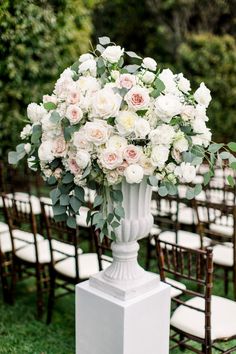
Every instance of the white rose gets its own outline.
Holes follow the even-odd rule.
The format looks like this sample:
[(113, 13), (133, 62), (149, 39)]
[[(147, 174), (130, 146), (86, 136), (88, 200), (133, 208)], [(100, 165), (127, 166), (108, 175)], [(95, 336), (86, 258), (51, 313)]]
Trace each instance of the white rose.
[(203, 133), (205, 131), (207, 127), (206, 128), (206, 124), (204, 120), (197, 118), (199, 119), (195, 119), (191, 124), (194, 132), (197, 133)]
[(107, 180), (109, 185), (113, 185), (121, 182), (122, 177), (120, 175), (117, 170), (113, 170), (109, 171), (106, 175)]
[(120, 150), (124, 150), (124, 149), (127, 145), (128, 144), (126, 139), (125, 138), (118, 135), (114, 135), (110, 137), (106, 144), (107, 148), (111, 149)]
[(28, 117), (32, 123), (40, 122), (44, 115), (48, 113), (47, 112), (44, 107), (39, 105), (35, 103), (32, 103), (28, 105), (27, 110), (27, 115)]
[(52, 131), (56, 136), (56, 132), (59, 128), (58, 129), (58, 124), (53, 122), (50, 118), (51, 116), (50, 112), (49, 114), (45, 115), (41, 122), (42, 126), (42, 128), (43, 132), (48, 133), (50, 131)]
[(84, 127), (85, 135), (85, 139), (86, 137), (87, 141), (92, 143), (98, 146), (103, 144), (107, 142), (109, 135), (110, 130), (110, 126), (106, 124), (106, 122), (99, 120), (94, 120), (94, 122), (87, 122)]
[(76, 82), (76, 87), (84, 93), (88, 91), (90, 93), (98, 91), (100, 88), (100, 84), (95, 77), (89, 76), (81, 76)]
[(173, 144), (173, 148), (176, 150), (177, 150), (182, 153), (188, 150), (188, 142), (183, 132), (180, 131), (176, 133)]
[(103, 52), (101, 55), (104, 59), (111, 63), (117, 63), (123, 54), (124, 53), (124, 49), (120, 49), (122, 48), (119, 46), (108, 46)]
[(69, 120), (72, 125), (79, 123), (83, 116), (83, 112), (82, 112), (81, 108), (74, 104), (75, 105), (69, 105), (66, 111), (66, 116)]
[(80, 149), (77, 150), (76, 158), (76, 162), (78, 166), (82, 169), (86, 168), (90, 162), (91, 157), (89, 153), (86, 150)]
[(209, 147), (208, 146), (212, 138), (212, 134), (209, 128), (206, 128), (205, 130), (201, 132), (201, 134), (190, 137), (192, 138), (192, 143), (195, 145), (201, 145), (205, 147)]
[(187, 93), (191, 90), (190, 81), (184, 77), (182, 73), (181, 73), (177, 75), (178, 85), (178, 87), (182, 92)]
[(94, 59), (93, 55), (89, 53), (84, 53), (86, 54), (82, 54), (79, 59), (79, 62), (83, 63), (84, 62), (88, 60), (90, 60)]
[(153, 145), (170, 145), (173, 141), (175, 135), (175, 131), (173, 127), (169, 125), (165, 124), (162, 124), (155, 129), (150, 132), (149, 137)]
[(79, 65), (79, 73), (84, 75), (85, 74), (90, 75), (94, 77), (96, 77), (97, 71), (96, 61), (93, 59), (89, 59), (83, 62)]
[(210, 92), (210, 90), (206, 87), (204, 83), (202, 82), (199, 87), (194, 94), (194, 97), (197, 102), (198, 103), (206, 107), (208, 107), (210, 102), (212, 98)]
[(140, 183), (142, 180), (144, 175), (144, 171), (142, 167), (140, 165), (136, 164), (131, 164), (133, 165), (129, 165), (124, 171), (124, 175), (126, 179), (127, 183), (133, 184), (134, 183)]
[(150, 133), (151, 127), (150, 129), (150, 124), (147, 120), (143, 118), (140, 118), (135, 121), (135, 123), (134, 130), (136, 138), (140, 138), (143, 139)]
[(74, 133), (73, 138), (73, 142), (74, 146), (78, 149), (84, 149), (88, 151), (91, 151), (93, 146), (92, 147), (92, 143), (90, 143), (86, 138), (85, 131), (84, 127), (77, 132)]
[(143, 59), (142, 66), (149, 70), (154, 71), (156, 71), (157, 65), (157, 63), (153, 58), (147, 57)]
[(173, 173), (175, 171), (176, 165), (175, 163), (171, 162), (168, 164), (167, 165), (165, 169), (167, 173)]
[(147, 109), (150, 101), (149, 91), (147, 89), (140, 86), (135, 86), (131, 88), (125, 96), (124, 99), (127, 103), (130, 108), (136, 110), (134, 111), (141, 110)]
[(150, 84), (154, 81), (155, 77), (155, 74), (149, 71), (148, 71), (144, 72), (144, 73), (141, 78), (144, 83), (146, 84)]
[(164, 167), (165, 163), (168, 159), (169, 153), (169, 149), (167, 146), (163, 145), (156, 145), (158, 146), (154, 146), (152, 150), (151, 157), (152, 164), (160, 169), (161, 169)]
[(182, 110), (180, 114), (181, 114), (181, 118), (185, 121), (189, 121), (194, 119), (195, 117), (195, 110), (194, 106), (190, 105), (183, 105), (182, 108)]
[(26, 143), (24, 146), (24, 149), (27, 154), (29, 154), (29, 153), (31, 150), (31, 144), (30, 143)]
[(129, 90), (130, 89), (136, 84), (136, 79), (135, 75), (130, 74), (126, 73), (125, 74), (121, 74), (117, 80), (116, 81), (116, 85), (121, 88), (125, 88)]
[(97, 117), (100, 117), (106, 119), (110, 117), (114, 117), (118, 114), (122, 99), (122, 98), (119, 94), (115, 94), (112, 89), (108, 88), (104, 88), (96, 92), (92, 100), (92, 107), (93, 115)]
[(49, 163), (53, 161), (54, 157), (53, 152), (53, 141), (49, 140), (41, 143), (38, 150), (38, 156), (40, 160), (40, 161), (45, 162), (49, 162)]
[(20, 134), (21, 139), (23, 140), (30, 136), (32, 133), (32, 126), (29, 124), (27, 124), (23, 129)]
[(54, 91), (55, 95), (59, 97), (61, 99), (66, 99), (67, 95), (68, 95), (68, 91), (73, 90), (71, 89), (76, 89), (76, 85), (72, 78), (73, 73), (74, 72), (69, 69), (66, 69), (60, 76), (55, 85)]
[(173, 117), (180, 114), (182, 110), (182, 104), (178, 98), (178, 97), (172, 94), (168, 94), (164, 95), (158, 96), (155, 102), (155, 112), (160, 119), (167, 123), (169, 123), (172, 118)]
[(123, 158), (121, 152), (114, 149), (104, 149), (101, 153), (99, 157), (99, 160), (103, 168), (111, 170), (115, 169), (123, 163)]
[(205, 121), (208, 121), (209, 119), (206, 114), (206, 107), (202, 105), (198, 104), (197, 104), (195, 108), (195, 118), (197, 119), (201, 119)]
[(143, 168), (145, 176), (146, 175), (152, 175), (155, 169), (155, 168), (152, 164), (151, 159), (147, 157), (143, 154), (142, 154), (140, 159), (139, 161), (139, 165)]
[(120, 134), (125, 136), (128, 135), (134, 131), (135, 123), (139, 118), (137, 114), (133, 112), (129, 111), (121, 111), (116, 119), (116, 127)]
[(178, 93), (179, 90), (178, 89), (175, 80), (175, 76), (171, 70), (169, 69), (164, 69), (159, 75), (159, 79), (164, 83), (165, 87), (164, 93), (172, 93), (174, 94)]
[(117, 80), (119, 78), (120, 74), (121, 73), (117, 70), (112, 70), (111, 73), (111, 77), (113, 80)]
[(174, 172), (175, 176), (179, 177), (180, 178), (186, 183), (191, 183), (194, 179), (196, 176), (196, 167), (193, 166), (189, 163), (182, 162), (180, 165), (181, 166), (177, 166)]

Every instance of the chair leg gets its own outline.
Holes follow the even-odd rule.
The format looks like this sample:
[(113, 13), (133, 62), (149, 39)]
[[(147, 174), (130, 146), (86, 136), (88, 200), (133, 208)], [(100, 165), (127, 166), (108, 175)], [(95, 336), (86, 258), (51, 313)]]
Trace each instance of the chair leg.
[(53, 310), (55, 297), (55, 274), (53, 270), (54, 269), (50, 269), (50, 280), (48, 301), (47, 312), (47, 319), (46, 323), (49, 324), (51, 323)]
[(150, 236), (148, 237), (147, 238), (147, 243), (146, 258), (146, 267), (145, 265), (146, 270), (149, 270), (150, 266), (150, 262), (152, 249), (151, 240)]
[(42, 317), (43, 313), (43, 298), (42, 283), (41, 276), (39, 268), (37, 271), (36, 269), (36, 278), (37, 296), (37, 318), (39, 321)]
[(224, 294), (227, 295), (228, 293), (229, 275), (228, 277), (229, 273), (228, 275), (228, 270), (226, 267), (224, 270)]
[(212, 349), (211, 345), (207, 345), (203, 344), (202, 347), (202, 353), (207, 354), (212, 354)]

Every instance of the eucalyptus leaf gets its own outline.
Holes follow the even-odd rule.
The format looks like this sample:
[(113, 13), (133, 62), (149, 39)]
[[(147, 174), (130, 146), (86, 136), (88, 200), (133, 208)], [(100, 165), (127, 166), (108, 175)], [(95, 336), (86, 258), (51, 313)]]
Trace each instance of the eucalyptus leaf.
[(193, 199), (195, 197), (195, 193), (193, 188), (188, 188), (186, 194), (186, 198), (189, 200)]
[(85, 194), (83, 187), (77, 186), (76, 186), (74, 190), (75, 194), (76, 197), (82, 202), (84, 202), (84, 198)]
[(231, 168), (235, 170), (236, 170), (236, 162), (232, 162), (230, 165)]
[(57, 183), (57, 178), (56, 180), (55, 176), (50, 176), (47, 181), (47, 182), (49, 185), (53, 185)]
[(81, 206), (81, 202), (74, 196), (73, 196), (71, 197), (70, 198), (70, 204), (74, 212), (77, 213), (79, 210)]
[(63, 177), (62, 181), (64, 184), (68, 184), (72, 182), (74, 179), (74, 175), (68, 172), (67, 172), (65, 176)]
[(143, 59), (141, 57), (134, 52), (132, 51), (126, 51), (126, 53), (129, 57), (139, 59)]
[(202, 185), (200, 184), (196, 184), (194, 188), (194, 194), (195, 196), (199, 195), (202, 191)]
[(220, 158), (224, 160), (225, 159), (229, 159), (231, 155), (228, 151), (224, 151), (219, 154)]
[(121, 191), (119, 190), (112, 190), (110, 194), (112, 199), (115, 201), (120, 202), (124, 201), (123, 200), (123, 195)]
[(60, 190), (57, 188), (56, 188), (50, 191), (50, 197), (52, 201), (52, 204), (55, 205), (59, 199), (59, 198), (61, 194)]
[(203, 175), (204, 179), (204, 186), (205, 186), (209, 183), (211, 176), (211, 174), (209, 170), (208, 172), (207, 172)]
[(80, 61), (78, 60), (74, 63), (73, 64), (71, 67), (71, 70), (77, 72), (80, 64)]
[(121, 206), (117, 206), (114, 211), (115, 215), (119, 217), (120, 218), (124, 218), (125, 216), (125, 212), (123, 207)]
[(102, 36), (104, 37), (99, 37), (98, 40), (101, 45), (108, 45), (110, 42), (110, 38), (107, 36)]
[(72, 216), (68, 216), (67, 221), (67, 226), (70, 228), (76, 229), (77, 225), (76, 222), (76, 218)]
[(16, 151), (12, 151), (8, 153), (8, 160), (9, 164), (17, 164), (18, 160), (18, 155)]
[(93, 208), (95, 208), (103, 203), (103, 197), (101, 195), (97, 195), (95, 198), (93, 205)]
[(167, 190), (166, 186), (160, 186), (158, 189), (158, 194), (162, 197), (166, 196), (168, 194), (168, 190)]
[(215, 153), (221, 149), (224, 145), (225, 144), (212, 143), (214, 144), (212, 144), (208, 147), (208, 151), (212, 153)]
[(43, 104), (43, 105), (46, 110), (52, 110), (56, 108), (57, 107), (56, 104), (55, 104), (52, 102), (47, 102)]
[(31, 138), (31, 143), (35, 144), (39, 143), (39, 140), (42, 134), (42, 129), (41, 125), (37, 124), (33, 126)]
[(57, 124), (60, 120), (61, 118), (59, 113), (55, 111), (54, 110), (51, 114), (50, 119), (51, 122), (55, 124)]
[(227, 143), (229, 144), (227, 145), (231, 151), (236, 152), (236, 143), (234, 142), (229, 142), (231, 143)]
[(227, 178), (227, 180), (230, 186), (233, 187), (234, 187), (235, 183), (235, 182), (234, 178), (230, 175), (228, 175)]
[(65, 194), (63, 194), (61, 195), (59, 201), (60, 199), (60, 205), (64, 206), (68, 206), (69, 204), (70, 199), (69, 195)]
[(148, 183), (152, 186), (156, 186), (154, 187), (158, 186), (158, 181), (156, 177), (154, 176), (149, 176), (148, 181)]
[(66, 208), (67, 207), (63, 206), (57, 204), (52, 206), (53, 208), (53, 212), (55, 216), (58, 215), (65, 214), (66, 212)]
[(139, 68), (140, 66), (135, 64), (133, 65), (129, 65), (125, 66), (125, 68), (128, 72), (132, 74), (136, 72)]
[(103, 52), (105, 49), (102, 45), (98, 44), (97, 43), (96, 50), (97, 50), (101, 53), (103, 53)]

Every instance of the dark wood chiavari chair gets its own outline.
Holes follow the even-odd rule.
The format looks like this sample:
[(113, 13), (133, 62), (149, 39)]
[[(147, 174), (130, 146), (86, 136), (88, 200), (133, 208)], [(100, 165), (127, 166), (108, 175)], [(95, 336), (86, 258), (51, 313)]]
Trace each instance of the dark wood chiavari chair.
[(153, 229), (149, 238), (148, 241), (147, 251), (146, 268), (149, 269), (150, 263), (155, 246), (155, 242), (153, 236), (159, 235), (160, 239), (164, 241), (170, 241), (177, 244), (196, 249), (200, 248), (204, 248), (210, 244), (210, 240), (205, 237), (201, 237), (201, 234), (183, 229), (179, 221), (179, 217), (180, 205), (183, 201), (177, 197), (171, 196), (161, 197), (154, 194), (155, 197), (158, 202), (158, 207), (154, 216), (154, 222), (158, 227)]
[[(236, 345), (226, 350), (220, 348), (218, 342), (223, 341), (227, 342), (236, 337), (236, 324), (235, 320), (236, 312), (236, 303), (228, 299), (216, 296), (212, 296), (213, 276), (213, 272), (212, 249), (200, 250), (196, 250), (177, 245), (169, 242), (162, 242), (157, 235), (155, 239), (156, 243), (156, 250), (161, 279), (165, 283), (167, 275), (178, 277), (178, 280), (186, 284), (186, 289), (182, 289), (182, 297), (172, 297), (173, 310), (171, 318), (171, 349), (178, 347), (181, 349), (188, 349), (196, 353), (203, 354), (211, 354), (213, 349), (219, 350), (222, 353), (235, 353)], [(192, 341), (199, 343), (199, 347), (195, 346)]]
[(14, 301), (15, 295), (16, 284), (18, 280), (27, 278), (34, 276), (36, 280), (37, 298), (37, 319), (41, 318), (43, 313), (43, 296), (46, 291), (46, 286), (49, 279), (47, 275), (47, 268), (50, 262), (50, 255), (49, 250), (45, 249), (45, 241), (43, 237), (37, 233), (37, 225), (30, 201), (24, 201), (16, 199), (12, 196), (2, 194), (5, 215), (9, 229), (11, 244), (11, 249), (8, 251), (12, 253), (11, 286), (11, 296)]
[[(76, 229), (68, 228), (65, 221), (57, 222), (54, 219), (53, 214), (52, 205), (41, 202), (44, 221), (46, 228), (47, 236), (49, 241), (51, 254), (50, 273), (50, 287), (48, 305), (47, 323), (49, 324), (52, 319), (52, 315), (55, 299), (56, 297), (60, 297), (69, 293), (74, 292), (74, 286), (80, 282), (88, 279), (91, 275), (96, 273), (101, 269), (100, 265), (106, 267), (111, 263), (104, 261), (100, 264), (97, 253), (83, 253), (79, 246), (80, 229), (78, 225)], [(58, 292), (58, 296), (55, 292), (59, 288), (63, 289), (63, 292)]]
[(224, 286), (225, 294), (228, 294), (229, 272), (232, 272), (233, 278), (234, 296), (236, 300), (236, 205), (227, 205), (223, 203), (214, 203), (206, 201), (206, 202), (195, 201), (194, 206), (196, 211), (198, 222), (198, 230), (204, 238), (205, 235), (211, 240), (213, 248), (213, 261), (217, 268), (223, 268), (224, 272)]

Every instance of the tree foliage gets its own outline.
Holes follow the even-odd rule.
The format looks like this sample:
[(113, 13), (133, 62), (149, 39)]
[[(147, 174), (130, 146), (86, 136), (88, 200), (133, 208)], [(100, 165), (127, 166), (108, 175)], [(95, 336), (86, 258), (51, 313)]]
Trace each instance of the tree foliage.
[(1, 93), (0, 108), (0, 138), (1, 142), (0, 149), (0, 157), (4, 157), (7, 150), (13, 146), (19, 138), (19, 134), (22, 124), (21, 119), (25, 116), (27, 104), (33, 101), (38, 101), (43, 92), (51, 92), (53, 83), (62, 70), (73, 62), (81, 52), (87, 50), (90, 32), (91, 28), (87, 9), (84, 6), (82, 0), (24, 0), (18, 1), (6, 0), (2, 0), (0, 6), (0, 31), (1, 35), (0, 48), (0, 89)]
[(97, 2), (93, 12), (94, 38), (108, 34), (113, 41), (142, 55), (154, 57), (162, 67), (169, 67), (175, 71), (183, 71), (193, 83), (194, 89), (202, 81), (206, 82), (212, 92), (213, 102), (210, 107), (209, 114), (211, 118), (210, 122), (214, 133), (213, 138), (217, 140), (222, 139), (228, 141), (235, 138), (235, 111), (236, 53), (235, 49), (236, 23), (236, 0), (142, 0), (138, 1), (132, 0), (127, 1), (123, 0), (104, 0)]

